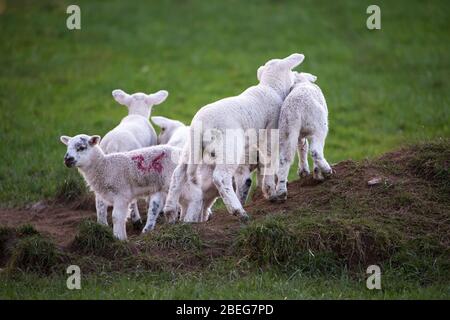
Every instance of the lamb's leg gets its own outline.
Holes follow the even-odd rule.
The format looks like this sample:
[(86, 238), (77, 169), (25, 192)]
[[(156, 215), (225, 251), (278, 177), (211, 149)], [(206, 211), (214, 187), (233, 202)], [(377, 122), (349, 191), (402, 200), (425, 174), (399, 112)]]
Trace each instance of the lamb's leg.
[(258, 165), (256, 169), (256, 178), (257, 176), (256, 186), (257, 188), (261, 188), (263, 183), (263, 177), (264, 179), (260, 166)]
[(287, 185), (289, 170), (292, 163), (294, 159), (295, 152), (298, 142), (299, 135), (300, 129), (298, 123), (297, 126), (292, 123), (288, 125), (280, 126), (280, 146), (279, 165), (278, 174), (277, 172), (278, 180), (276, 194), (276, 200), (284, 201), (287, 197)]
[(217, 165), (213, 172), (213, 182), (217, 189), (228, 211), (229, 212), (234, 215), (239, 216), (241, 220), (248, 220), (249, 217), (242, 206), (236, 194), (233, 189), (232, 177), (237, 165)]
[(107, 206), (103, 201), (97, 194), (95, 197), (96, 206), (97, 218), (97, 222), (100, 224), (108, 226), (107, 215)]
[(183, 194), (188, 193), (188, 197), (187, 206), (183, 208), (182, 213), (180, 220), (184, 222), (202, 222), (203, 193), (201, 187), (197, 183), (192, 180), (190, 180), (186, 185), (184, 189)]
[(311, 135), (310, 142), (310, 149), (314, 164), (314, 170), (313, 175), (314, 179), (318, 180), (322, 180), (326, 177), (330, 176), (332, 174), (332, 170), (330, 166), (324, 157), (324, 153), (323, 153), (325, 142), (326, 134), (316, 133)]
[(261, 189), (264, 197), (272, 201), (276, 195), (276, 190), (275, 175), (277, 170), (276, 166), (278, 161), (276, 157), (279, 152), (276, 148), (278, 146), (272, 143), (278, 143), (280, 137), (276, 136), (276, 141), (272, 141), (272, 132), (268, 130), (268, 135), (259, 142), (259, 148), (258, 155), (259, 159), (258, 167), (260, 170), (258, 178), (262, 185)]
[(177, 166), (174, 171), (172, 177), (166, 202), (163, 211), (165, 215), (168, 222), (170, 223), (174, 223), (178, 216), (177, 204), (182, 190), (182, 188), (185, 183), (187, 179), (187, 164), (183, 163)]
[(131, 203), (129, 207), (130, 214), (130, 218), (134, 227), (134, 228), (139, 229), (142, 227), (142, 221), (139, 212), (137, 201), (135, 201)]
[(114, 236), (120, 240), (127, 240), (126, 227), (126, 222), (129, 204), (128, 202), (121, 199), (114, 202), (112, 215), (113, 225), (113, 230)]
[(163, 208), (165, 195), (163, 193), (159, 192), (154, 194), (149, 198), (148, 205), (147, 221), (142, 233), (146, 233), (154, 229), (157, 219)]
[(212, 216), (212, 207), (214, 204), (217, 198), (215, 197), (214, 197), (210, 199), (205, 199), (203, 200), (202, 217), (201, 222), (205, 222), (209, 220)]
[(201, 195), (199, 199), (192, 200), (189, 204), (186, 210), (186, 214), (184, 215), (183, 222), (201, 222), (202, 218), (202, 210), (203, 202), (201, 197)]
[(297, 149), (299, 160), (298, 170), (297, 173), (299, 177), (305, 177), (309, 175), (310, 173), (308, 161), (308, 154), (309, 144), (307, 139), (305, 138), (301, 138), (300, 136), (298, 144)]
[(241, 165), (237, 172), (235, 173), (234, 178), (236, 186), (236, 192), (242, 205), (244, 205), (247, 199), (250, 188), (252, 183), (251, 174), (248, 166), (244, 165)]

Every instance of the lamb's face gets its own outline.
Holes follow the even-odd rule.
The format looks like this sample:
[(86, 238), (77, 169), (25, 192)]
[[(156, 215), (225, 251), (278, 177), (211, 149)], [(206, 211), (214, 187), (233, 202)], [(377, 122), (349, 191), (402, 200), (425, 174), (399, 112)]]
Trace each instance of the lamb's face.
[(304, 55), (295, 53), (283, 59), (273, 59), (268, 61), (265, 65), (258, 68), (257, 73), (257, 78), (261, 84), (265, 84), (270, 86), (274, 85), (274, 81), (276, 81), (278, 87), (290, 88), (294, 83), (295, 78), (293, 72), (292, 74), (292, 69), (299, 65), (304, 59)]
[(137, 93), (130, 95), (122, 90), (118, 89), (112, 92), (114, 99), (121, 104), (127, 106), (130, 114), (134, 114), (141, 115), (147, 118), (150, 116), (153, 106), (161, 103), (168, 97), (168, 92), (164, 90), (161, 90), (153, 94)]
[(60, 138), (61, 142), (67, 146), (67, 151), (64, 157), (64, 163), (68, 168), (75, 167), (82, 167), (88, 165), (91, 161), (93, 154), (92, 152), (94, 147), (98, 144), (100, 140), (100, 136), (89, 136), (84, 134), (80, 134), (71, 138), (72, 137), (66, 136), (61, 136)]
[(160, 116), (154, 116), (156, 117), (151, 117), (152, 122), (153, 122), (158, 126), (160, 127), (160, 132), (158, 136), (158, 144), (164, 144), (168, 143), (177, 128), (184, 126), (184, 124), (179, 121), (173, 120)]

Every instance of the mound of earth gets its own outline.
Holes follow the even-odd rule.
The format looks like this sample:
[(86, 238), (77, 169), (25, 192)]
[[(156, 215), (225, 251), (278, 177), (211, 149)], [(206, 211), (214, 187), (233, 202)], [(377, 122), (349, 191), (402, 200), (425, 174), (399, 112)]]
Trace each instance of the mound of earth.
[[(128, 229), (130, 252), (139, 258), (139, 265), (152, 269), (162, 260), (177, 268), (183, 267), (194, 268), (225, 258), (244, 258), (262, 265), (298, 265), (320, 256), (330, 256), (348, 266), (389, 261), (402, 264), (402, 256), (417, 257), (417, 263), (444, 258), (443, 268), (450, 266), (446, 258), (450, 252), (450, 175), (449, 171), (450, 153), (450, 140), (441, 140), (403, 148), (386, 154), (376, 159), (360, 161), (346, 160), (332, 166), (335, 174), (329, 179), (319, 183), (310, 177), (290, 182), (288, 188), (288, 200), (283, 203), (272, 203), (264, 199), (257, 190), (245, 207), (252, 219), (248, 224), (243, 224), (223, 209), (216, 210), (210, 221), (201, 224), (170, 226), (159, 220), (157, 227), (151, 234), (143, 236), (130, 225)], [(72, 248), (81, 222), (87, 219), (96, 220), (92, 197), (84, 205), (55, 201), (41, 202), (28, 208), (16, 209), (0, 209), (0, 225), (13, 228), (29, 223), (38, 231), (55, 242), (61, 251), (77, 256), (77, 251)], [(145, 220), (145, 207), (141, 208), (142, 215)], [(295, 255), (295, 262), (290, 258)], [(108, 258), (120, 259), (116, 256)]]

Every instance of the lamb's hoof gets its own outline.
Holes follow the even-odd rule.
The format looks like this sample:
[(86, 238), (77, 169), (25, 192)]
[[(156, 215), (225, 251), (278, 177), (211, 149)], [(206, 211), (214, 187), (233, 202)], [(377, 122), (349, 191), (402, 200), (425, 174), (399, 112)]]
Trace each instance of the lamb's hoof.
[(313, 179), (319, 181), (323, 181), (325, 179), (322, 173), (319, 168), (315, 168), (313, 174)]
[(134, 230), (141, 230), (143, 225), (142, 220), (140, 219), (139, 220), (133, 221), (132, 220), (132, 225)]
[(275, 197), (273, 202), (278, 203), (285, 202), (287, 199), (287, 191), (281, 191), (277, 193)]
[(250, 220), (250, 216), (248, 214), (244, 213), (240, 215), (239, 218), (241, 222), (245, 223), (249, 221)]
[(148, 225), (146, 225), (142, 230), (142, 234), (145, 234), (152, 231), (155, 227), (155, 224), (151, 225), (146, 226)]
[(309, 176), (310, 175), (310, 171), (308, 170), (301, 169), (303, 170), (299, 170), (298, 169), (297, 174), (300, 178), (305, 178)]
[(176, 216), (175, 212), (164, 212), (165, 219), (168, 224), (175, 224), (176, 220)]
[(233, 213), (234, 216), (238, 216), (241, 222), (245, 222), (249, 220), (250, 218), (248, 214), (244, 211), (239, 210), (235, 210)]
[(328, 179), (329, 178), (334, 174), (334, 172), (330, 167), (330, 170), (328, 171), (322, 171), (324, 178)]
[(101, 225), (107, 226), (108, 227), (109, 226), (107, 221), (101, 221), (97, 220), (97, 223)]

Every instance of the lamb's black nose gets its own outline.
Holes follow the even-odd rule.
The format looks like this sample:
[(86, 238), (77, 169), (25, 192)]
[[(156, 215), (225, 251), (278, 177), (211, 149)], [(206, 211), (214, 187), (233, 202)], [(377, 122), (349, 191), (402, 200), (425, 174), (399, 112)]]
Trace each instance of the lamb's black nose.
[(72, 167), (74, 164), (75, 160), (71, 155), (70, 157), (67, 153), (64, 157), (64, 162), (67, 167)]

